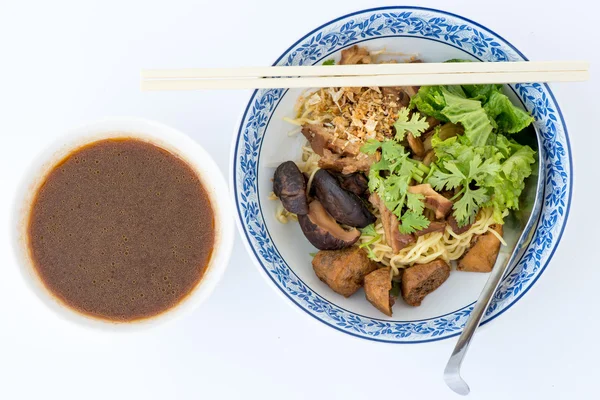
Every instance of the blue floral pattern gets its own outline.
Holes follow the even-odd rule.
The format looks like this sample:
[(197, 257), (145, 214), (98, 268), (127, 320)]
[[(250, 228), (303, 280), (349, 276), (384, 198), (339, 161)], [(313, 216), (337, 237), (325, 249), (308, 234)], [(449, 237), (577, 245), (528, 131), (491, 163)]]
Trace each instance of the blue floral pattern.
[[(450, 337), (460, 333), (472, 309), (472, 304), (440, 317), (416, 321), (389, 321), (369, 318), (344, 310), (315, 293), (294, 274), (276, 250), (267, 231), (259, 205), (257, 194), (257, 172), (261, 142), (271, 114), (286, 91), (280, 89), (259, 90), (253, 94), (241, 124), (234, 153), (233, 182), (236, 203), (243, 233), (259, 264), (280, 289), (301, 308), (319, 320), (344, 332), (364, 338), (395, 343), (422, 342)], [(435, 10), (409, 7), (391, 7), (364, 11), (338, 19), (314, 31), (299, 41), (280, 58), (277, 65), (312, 65), (329, 54), (362, 40), (390, 36), (405, 36), (433, 39), (462, 49), (484, 61), (516, 61), (525, 59), (514, 47), (492, 32), (465, 18)], [(548, 86), (534, 83), (513, 85), (516, 92), (535, 119), (535, 123), (543, 136), (543, 161), (546, 171), (545, 201), (543, 211), (535, 233), (519, 264), (503, 280), (483, 320), (489, 321), (515, 303), (533, 284), (540, 275), (554, 252), (566, 222), (572, 185), (571, 180), (570, 153), (566, 131), (558, 107)]]

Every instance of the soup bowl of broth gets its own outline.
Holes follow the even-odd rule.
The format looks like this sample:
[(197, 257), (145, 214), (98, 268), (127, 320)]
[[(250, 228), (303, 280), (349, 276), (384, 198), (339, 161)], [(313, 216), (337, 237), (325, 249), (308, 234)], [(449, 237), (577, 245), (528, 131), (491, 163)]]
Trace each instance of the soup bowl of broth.
[(219, 169), (208, 153), (192, 139), (177, 130), (153, 121), (131, 118), (110, 118), (74, 129), (58, 139), (39, 156), (26, 174), (16, 200), (15, 245), (23, 277), (37, 297), (64, 318), (90, 326), (124, 329), (152, 326), (181, 315), (195, 308), (211, 294), (227, 266), (233, 242), (233, 220), (227, 185)]

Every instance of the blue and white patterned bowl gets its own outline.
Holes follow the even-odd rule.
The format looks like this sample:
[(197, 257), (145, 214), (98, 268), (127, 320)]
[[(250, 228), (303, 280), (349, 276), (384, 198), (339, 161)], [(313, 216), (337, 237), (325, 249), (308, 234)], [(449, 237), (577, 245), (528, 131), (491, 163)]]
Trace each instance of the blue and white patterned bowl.
[[(293, 127), (282, 120), (283, 116), (293, 116), (293, 107), (300, 92), (295, 90), (272, 89), (255, 91), (251, 96), (237, 132), (232, 157), (233, 166), (231, 179), (242, 237), (259, 267), (276, 289), (307, 314), (338, 330), (361, 338), (394, 343), (419, 343), (451, 337), (460, 333), (488, 274), (454, 272), (444, 285), (428, 296), (420, 307), (409, 307), (400, 300), (394, 308), (394, 318), (385, 317), (370, 305), (360, 292), (348, 299), (336, 294), (318, 280), (312, 270), (310, 252), (314, 251), (295, 223), (281, 224), (274, 217), (276, 203), (268, 199), (274, 167), (283, 161), (298, 158), (301, 138), (286, 135)], [(274, 65), (312, 65), (337, 56), (342, 49), (355, 44), (412, 54), (417, 52), (426, 61), (441, 61), (451, 58), (466, 58), (484, 61), (510, 61), (527, 60), (523, 54), (496, 33), (468, 19), (442, 11), (415, 7), (389, 7), (360, 11), (329, 22), (305, 35), (278, 58)], [(519, 84), (511, 86), (513, 100), (521, 102), (535, 117), (535, 123), (543, 137), (543, 161), (546, 172), (544, 207), (533, 238), (522, 259), (504, 279), (484, 319), (488, 323), (517, 302), (533, 285), (547, 266), (559, 242), (568, 216), (572, 187), (572, 166), (567, 130), (558, 105), (549, 87), (541, 84)]]

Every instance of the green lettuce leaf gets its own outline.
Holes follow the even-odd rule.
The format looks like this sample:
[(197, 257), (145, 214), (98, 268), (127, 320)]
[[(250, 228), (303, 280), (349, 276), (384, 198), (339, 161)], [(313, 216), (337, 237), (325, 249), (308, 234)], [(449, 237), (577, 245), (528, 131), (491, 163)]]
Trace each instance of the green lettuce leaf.
[[(464, 128), (464, 133), (458, 132), (458, 136), (442, 140), (439, 134), (442, 130), (438, 127), (431, 140), (431, 145), (435, 152), (436, 159), (424, 181), (431, 184), (437, 190), (460, 190), (456, 193), (453, 213), (460, 225), (473, 221), (478, 210), (482, 207), (493, 207), (495, 220), (501, 223), (510, 209), (518, 210), (519, 198), (524, 188), (524, 181), (532, 172), (532, 166), (535, 162), (535, 153), (530, 147), (521, 145), (505, 136), (522, 130), (533, 122), (533, 117), (525, 111), (514, 105), (502, 91), (503, 84), (487, 84), (485, 85), (466, 85), (422, 87), (412, 99), (410, 106), (416, 108), (422, 113), (436, 118), (442, 121), (458, 124)], [(463, 62), (466, 60), (450, 60), (454, 62)]]
[(409, 120), (409, 108), (401, 108), (398, 113), (398, 117), (396, 121), (393, 126), (394, 126), (396, 132), (395, 139), (399, 142), (403, 140), (406, 132), (410, 132), (414, 137), (418, 137), (430, 127), (427, 121), (425, 116), (421, 116), (417, 111), (413, 113)]
[(459, 123), (463, 125), (465, 132), (463, 137), (468, 138), (468, 143), (474, 146), (482, 146), (486, 144), (489, 137), (492, 132), (493, 127), (480, 101), (464, 98), (450, 92), (442, 88), (442, 93), (447, 105), (443, 108), (442, 112), (447, 119), (454, 123)]
[(532, 171), (531, 165), (535, 163), (535, 152), (528, 146), (520, 146), (510, 157), (505, 160), (501, 167), (502, 172), (507, 179), (514, 183), (518, 183), (523, 182), (525, 178), (531, 175)]
[(420, 112), (446, 122), (460, 123), (464, 128), (464, 137), (468, 144), (476, 146), (482, 146), (486, 144), (490, 135), (494, 128), (489, 118), (480, 101), (476, 100), (468, 99), (460, 86), (433, 86), (429, 87), (422, 87), (418, 92), (411, 100), (411, 106), (417, 108)]
[[(489, 125), (498, 133), (517, 133), (529, 125), (534, 119), (529, 113), (514, 105), (506, 95), (502, 93), (502, 84), (479, 84), (475, 85), (465, 85), (435, 86), (421, 87), (416, 95), (411, 98), (410, 108), (417, 108), (420, 112), (438, 119), (444, 122), (450, 121), (469, 122), (473, 119), (471, 126), (480, 126), (476, 121), (484, 121), (483, 114), (485, 113), (489, 121), (485, 126), (485, 130), (489, 130)], [(471, 142), (477, 133), (469, 132), (469, 128), (465, 125), (465, 133)], [(486, 136), (485, 134), (472, 143), (476, 146), (483, 142)], [(453, 59), (447, 62), (466, 62), (466, 60)], [(477, 103), (483, 109), (480, 113)], [(463, 117), (463, 121), (459, 121), (459, 117)]]
[(410, 103), (410, 108), (417, 108), (422, 113), (434, 117), (439, 120), (445, 122), (449, 121), (447, 117), (442, 112), (442, 111), (446, 105), (446, 101), (442, 92), (442, 86), (422, 86), (417, 93), (417, 94), (412, 97)]
[(461, 85), (464, 91), (468, 98), (478, 100), (485, 104), (493, 93), (501, 91), (503, 85), (499, 84), (480, 84), (476, 85)]
[(512, 104), (509, 98), (505, 95), (501, 93), (500, 89), (491, 92), (487, 100), (484, 105), (485, 112), (492, 118), (495, 120), (499, 131), (509, 133), (518, 133), (534, 121), (533, 117), (528, 113)]

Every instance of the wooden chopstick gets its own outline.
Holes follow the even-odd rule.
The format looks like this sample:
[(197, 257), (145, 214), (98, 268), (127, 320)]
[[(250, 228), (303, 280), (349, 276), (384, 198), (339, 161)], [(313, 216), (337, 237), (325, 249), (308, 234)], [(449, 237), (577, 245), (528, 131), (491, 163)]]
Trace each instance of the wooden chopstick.
[(589, 64), (584, 61), (526, 61), (522, 62), (488, 62), (482, 63), (474, 62), (440, 63), (395, 63), (356, 65), (314, 66), (282, 66), (260, 67), (220, 68), (154, 69), (145, 69), (141, 71), (141, 79), (189, 79), (249, 77), (319, 76), (393, 75), (410, 74), (473, 73), (559, 71), (571, 71), (588, 70)]
[(433, 85), (440, 84), (467, 84), (575, 81), (587, 80), (589, 76), (588, 63), (583, 61), (557, 61), (553, 62), (435, 63), (409, 63), (387, 64), (320, 66), (258, 67), (228, 68), (142, 70), (141, 90), (175, 90), (281, 88), (374, 86)]

